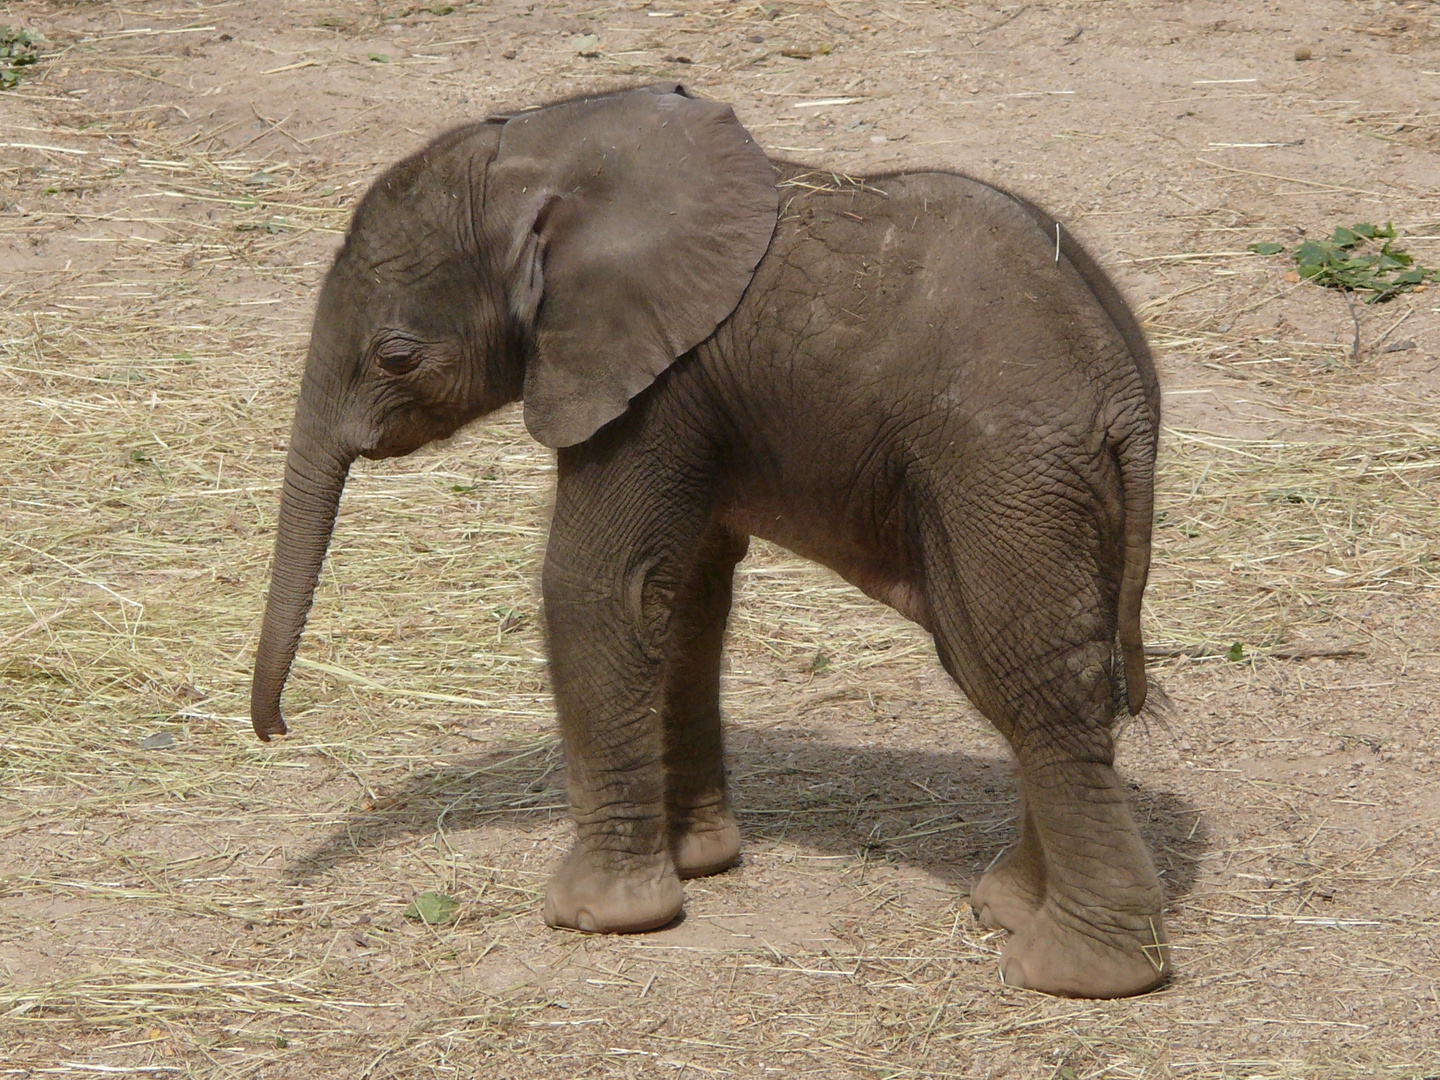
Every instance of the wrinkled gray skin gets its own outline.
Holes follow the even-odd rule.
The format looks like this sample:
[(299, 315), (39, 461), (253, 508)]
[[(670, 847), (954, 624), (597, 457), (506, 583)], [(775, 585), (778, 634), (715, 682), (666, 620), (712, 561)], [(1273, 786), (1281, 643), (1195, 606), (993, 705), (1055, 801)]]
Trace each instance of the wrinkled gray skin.
[(720, 872), (738, 860), (741, 838), (726, 797), (718, 693), (719, 660), (734, 568), (754, 534), (823, 563), (932, 632), (942, 665), (1011, 744), (1020, 768), (1023, 811), (1019, 841), (975, 886), (972, 903), (983, 922), (1013, 931), (1001, 961), (1006, 982), (1063, 995), (1106, 997), (1145, 992), (1169, 974), (1160, 885), (1112, 767), (1114, 718), (1146, 697), (1138, 612), (1148, 566), (1159, 389), (1138, 323), (1087, 253), (1045, 215), (1017, 198), (962, 176), (936, 172), (842, 180), (767, 160), (729, 110), (668, 85), (564, 103), (460, 128), (388, 171), (364, 198), (320, 296), (286, 469), (274, 566), (253, 682), (252, 721), (262, 740), (285, 731), (279, 705), (352, 460), (404, 455), (521, 396), (530, 432), (558, 452), (558, 493), (542, 579), (552, 679), (565, 746), (576, 846), (549, 883), (545, 916), (550, 925), (605, 932), (643, 931), (669, 923), (682, 909), (681, 878)]

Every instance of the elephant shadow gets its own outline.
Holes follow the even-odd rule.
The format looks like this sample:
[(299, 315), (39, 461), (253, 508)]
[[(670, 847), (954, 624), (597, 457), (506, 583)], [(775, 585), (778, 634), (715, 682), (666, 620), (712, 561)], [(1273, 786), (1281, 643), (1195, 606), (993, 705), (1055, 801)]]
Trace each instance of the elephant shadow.
[[(1016, 837), (1017, 794), (1013, 766), (999, 748), (992, 754), (836, 743), (821, 729), (789, 727), (769, 730), (740, 727), (728, 731), (727, 755), (732, 797), (748, 851), (784, 842), (827, 855), (852, 855), (902, 863), (964, 891)], [(389, 791), (378, 792), (375, 806), (353, 812), (316, 848), (293, 859), (285, 875), (295, 884), (310, 881), (403, 837), (445, 830), (456, 833), (498, 823), (523, 831), (550, 823), (565, 810), (564, 771), (558, 739), (536, 742), (497, 741), (492, 749), (413, 777)], [(1209, 842), (1203, 813), (1180, 794), (1130, 780), (1131, 807), (1172, 903), (1190, 893)]]

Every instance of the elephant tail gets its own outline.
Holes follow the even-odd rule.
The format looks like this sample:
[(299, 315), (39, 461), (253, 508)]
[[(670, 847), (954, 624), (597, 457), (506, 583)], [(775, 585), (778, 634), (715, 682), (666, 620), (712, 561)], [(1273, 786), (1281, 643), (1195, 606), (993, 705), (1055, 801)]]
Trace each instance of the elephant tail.
[(1061, 253), (1076, 270), (1112, 324), (1133, 364), (1133, 382), (1125, 376), (1124, 410), (1110, 424), (1111, 449), (1119, 465), (1123, 495), (1123, 569), (1118, 600), (1118, 641), (1124, 666), (1128, 707), (1131, 715), (1139, 715), (1147, 699), (1147, 686), (1141, 625), (1141, 604), (1149, 569), (1153, 515), (1153, 482), (1162, 397), (1153, 359), (1141, 325), (1113, 282), (1075, 236), (1034, 205), (1016, 198), (1047, 237), (1055, 237), (1058, 263)]
[(1153, 488), (1157, 424), (1136, 423), (1132, 420), (1129, 430), (1120, 437), (1114, 448), (1120, 471), (1124, 504), (1123, 547), (1123, 567), (1118, 599), (1118, 640), (1123, 661), (1129, 713), (1139, 715), (1147, 696), (1144, 648), (1141, 629), (1141, 605), (1150, 563), (1154, 499)]

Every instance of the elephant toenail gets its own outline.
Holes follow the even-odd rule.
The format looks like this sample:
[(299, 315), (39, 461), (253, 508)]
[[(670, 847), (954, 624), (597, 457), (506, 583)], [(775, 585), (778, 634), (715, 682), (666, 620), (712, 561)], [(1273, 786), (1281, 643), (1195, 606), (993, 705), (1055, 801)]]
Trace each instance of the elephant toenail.
[(594, 933), (598, 932), (598, 926), (591, 912), (587, 909), (582, 909), (577, 913), (576, 920), (576, 927), (583, 932)]

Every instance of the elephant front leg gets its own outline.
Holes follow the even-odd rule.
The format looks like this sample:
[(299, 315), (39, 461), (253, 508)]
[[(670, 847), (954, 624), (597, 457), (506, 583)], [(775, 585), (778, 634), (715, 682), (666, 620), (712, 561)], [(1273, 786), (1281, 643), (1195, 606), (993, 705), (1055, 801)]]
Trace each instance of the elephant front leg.
[(667, 669), (679, 626), (675, 611), (705, 534), (710, 512), (700, 500), (683, 498), (651, 474), (578, 448), (561, 452), (559, 484), (543, 579), (551, 678), (564, 743), (570, 803), (577, 834), (573, 850), (548, 884), (544, 916), (549, 925), (595, 932), (639, 932), (665, 925), (681, 913), (683, 894), (673, 850), (667, 790)]
[(648, 641), (624, 599), (594, 595), (589, 588), (558, 582), (548, 562), (544, 592), (549, 630), (551, 675), (564, 743), (571, 814), (576, 827), (575, 847), (548, 884), (544, 918), (549, 925), (593, 932), (627, 933), (652, 929), (672, 921), (680, 912), (684, 896), (671, 852), (666, 803), (663, 659)]
[(631, 786), (622, 796), (623, 801), (601, 806), (571, 782), (572, 815), (577, 827), (577, 839), (570, 854), (547, 885), (544, 916), (547, 925), (597, 933), (634, 933), (658, 928), (676, 919), (683, 907), (683, 890), (667, 845), (663, 806), (644, 799), (644, 793)]
[(740, 832), (727, 798), (719, 696), (720, 665), (725, 627), (732, 601), (734, 568), (748, 550), (748, 536), (736, 535), (717, 523), (707, 535), (690, 578), (676, 603), (674, 640), (667, 663), (665, 717), (666, 739), (667, 803), (671, 847), (677, 871), (683, 879), (720, 873), (737, 863), (740, 853)]

